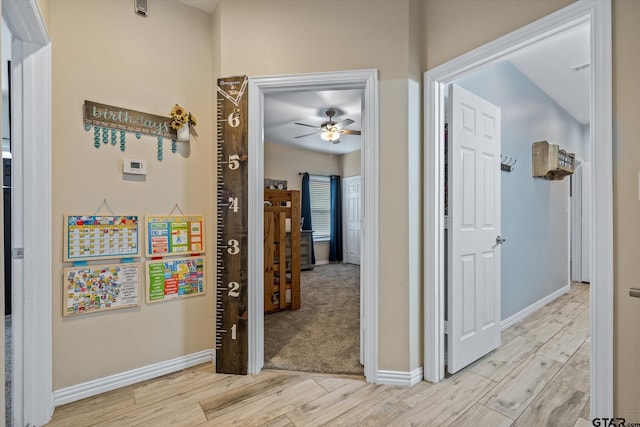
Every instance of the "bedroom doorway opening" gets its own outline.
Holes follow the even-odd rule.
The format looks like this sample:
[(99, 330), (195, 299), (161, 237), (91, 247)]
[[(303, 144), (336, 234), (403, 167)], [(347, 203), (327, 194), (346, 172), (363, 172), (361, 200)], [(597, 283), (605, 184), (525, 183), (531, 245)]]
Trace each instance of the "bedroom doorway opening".
[[(360, 353), (360, 262), (346, 262), (349, 243), (353, 251), (359, 252), (359, 234), (353, 231), (360, 228), (360, 198), (354, 198), (354, 185), (345, 186), (361, 173), (361, 143), (362, 89), (326, 89), (319, 90), (292, 90), (266, 94), (264, 98), (264, 174), (265, 178), (264, 283), (264, 367), (270, 369), (337, 374), (363, 375)], [(327, 127), (338, 130), (338, 137), (334, 142), (324, 139)], [(279, 224), (281, 215), (287, 218), (283, 227)], [(300, 228), (300, 233), (294, 233), (293, 226)]]
[[(302, 188), (301, 173), (311, 173), (320, 183), (330, 175), (343, 177), (359, 174), (362, 180), (361, 212), (366, 213), (363, 217), (362, 228), (365, 232), (360, 234), (361, 265), (337, 263), (313, 265), (313, 270), (301, 271), (311, 280), (325, 280), (326, 274), (318, 274), (320, 269), (334, 276), (333, 283), (345, 282), (339, 277), (358, 277), (355, 283), (355, 309), (348, 310), (353, 319), (347, 325), (359, 345), (346, 352), (351, 356), (353, 352), (356, 363), (364, 365), (363, 373), (368, 381), (374, 381), (377, 368), (377, 271), (374, 261), (377, 257), (377, 146), (378, 142), (377, 123), (377, 70), (363, 70), (326, 73), (249, 78), (249, 152), (254, 153), (249, 159), (249, 231), (249, 373), (258, 373), (265, 365), (265, 241), (265, 179), (287, 181), (287, 188)], [(351, 155), (356, 161), (350, 162), (358, 165), (358, 172), (346, 172), (350, 167), (336, 151), (351, 135), (341, 135), (345, 139), (339, 144), (328, 144), (332, 150), (322, 155), (324, 160), (334, 164), (333, 171), (312, 170), (319, 165), (315, 162), (306, 165), (291, 159), (284, 161), (293, 164), (294, 170), (289, 171), (289, 178), (269, 176), (273, 172), (271, 161), (279, 162), (285, 157), (296, 155), (296, 151), (278, 144), (269, 145), (270, 141), (267, 137), (267, 110), (271, 97), (278, 100), (284, 94), (302, 93), (303, 98), (311, 93), (334, 91), (357, 96), (357, 105), (360, 115), (360, 128), (353, 127), (361, 132), (363, 150)], [(322, 126), (323, 120), (309, 122), (310, 118), (303, 122), (309, 126), (293, 125), (293, 132), (299, 135), (317, 132), (310, 127)], [(325, 105), (315, 106), (319, 120), (330, 109), (339, 110), (340, 106), (330, 105), (330, 100)], [(336, 295), (345, 290), (337, 287), (334, 293), (336, 301), (349, 300), (353, 303), (354, 298)], [(349, 111), (340, 111), (344, 116), (337, 121), (353, 120)], [(330, 296), (324, 295), (321, 300), (328, 302), (327, 308), (331, 309)], [(328, 246), (317, 240), (313, 246), (319, 249)], [(324, 344), (315, 342), (315, 346), (320, 350)], [(309, 302), (308, 308), (314, 307), (315, 303)], [(302, 113), (299, 122), (306, 117)], [(295, 224), (290, 223), (288, 231)]]

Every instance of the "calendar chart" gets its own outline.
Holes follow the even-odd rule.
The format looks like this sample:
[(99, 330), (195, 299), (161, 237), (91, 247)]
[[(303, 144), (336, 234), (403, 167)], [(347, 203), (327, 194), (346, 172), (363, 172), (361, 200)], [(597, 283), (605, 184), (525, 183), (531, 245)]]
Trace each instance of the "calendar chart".
[(102, 259), (135, 257), (139, 256), (138, 238), (139, 234), (139, 224), (137, 216), (108, 215), (65, 215), (64, 225), (65, 229), (65, 240), (64, 261), (77, 261), (91, 259)]

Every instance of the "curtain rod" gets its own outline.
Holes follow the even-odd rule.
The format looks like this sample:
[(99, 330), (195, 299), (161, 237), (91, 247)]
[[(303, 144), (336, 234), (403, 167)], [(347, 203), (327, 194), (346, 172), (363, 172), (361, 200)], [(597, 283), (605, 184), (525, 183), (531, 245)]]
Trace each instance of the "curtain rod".
[(330, 178), (334, 176), (341, 177), (341, 175), (327, 175), (313, 174), (306, 172), (299, 172), (298, 175), (300, 176), (305, 174), (305, 173), (309, 174), (309, 176), (319, 177), (324, 178)]

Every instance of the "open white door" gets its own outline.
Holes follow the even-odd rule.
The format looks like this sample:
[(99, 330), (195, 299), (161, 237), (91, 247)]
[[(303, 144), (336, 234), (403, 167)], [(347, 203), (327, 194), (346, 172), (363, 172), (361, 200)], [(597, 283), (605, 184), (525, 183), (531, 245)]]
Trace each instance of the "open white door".
[(345, 221), (345, 262), (353, 264), (360, 265), (361, 245), (361, 176), (345, 177), (343, 180), (344, 191)]
[(449, 93), (450, 109), (448, 164), (449, 168), (449, 209), (448, 296), (448, 372), (454, 373), (491, 351), (500, 346), (501, 295), (500, 280), (500, 245), (503, 241), (500, 236), (501, 191), (500, 176), (500, 109), (481, 98), (457, 86), (452, 84)]

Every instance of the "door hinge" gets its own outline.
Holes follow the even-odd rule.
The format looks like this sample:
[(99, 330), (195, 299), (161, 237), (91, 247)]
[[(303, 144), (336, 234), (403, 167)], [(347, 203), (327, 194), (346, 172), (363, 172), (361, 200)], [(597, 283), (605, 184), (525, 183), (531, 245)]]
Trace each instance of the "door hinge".
[(13, 248), (12, 251), (12, 258), (15, 259), (23, 259), (24, 257), (24, 248)]

